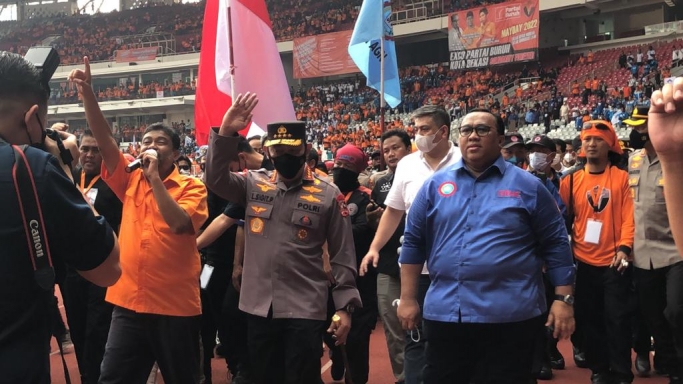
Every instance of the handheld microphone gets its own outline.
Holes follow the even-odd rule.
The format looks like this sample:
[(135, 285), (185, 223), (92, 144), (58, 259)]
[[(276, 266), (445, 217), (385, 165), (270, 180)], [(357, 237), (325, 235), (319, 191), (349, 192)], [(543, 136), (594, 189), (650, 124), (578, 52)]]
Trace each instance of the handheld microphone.
[[(130, 173), (135, 170), (143, 166), (143, 160), (142, 158), (138, 158), (127, 165), (125, 169), (126, 173)], [(143, 153), (148, 153), (153, 155), (156, 156), (158, 155), (157, 151), (153, 149), (148, 149)]]

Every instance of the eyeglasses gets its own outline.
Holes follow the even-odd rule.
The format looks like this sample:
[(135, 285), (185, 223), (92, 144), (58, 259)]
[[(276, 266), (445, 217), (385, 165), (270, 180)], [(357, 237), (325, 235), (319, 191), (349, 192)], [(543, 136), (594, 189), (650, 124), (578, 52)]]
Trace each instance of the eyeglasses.
[(487, 135), (491, 133), (492, 128), (485, 125), (478, 125), (474, 127), (467, 125), (459, 128), (459, 132), (462, 137), (469, 137), (472, 133), (476, 131), (477, 136), (482, 137)]
[(582, 130), (588, 130), (594, 128), (600, 130), (609, 131), (611, 130), (609, 126), (603, 122), (599, 121), (587, 121), (587, 122), (583, 124)]

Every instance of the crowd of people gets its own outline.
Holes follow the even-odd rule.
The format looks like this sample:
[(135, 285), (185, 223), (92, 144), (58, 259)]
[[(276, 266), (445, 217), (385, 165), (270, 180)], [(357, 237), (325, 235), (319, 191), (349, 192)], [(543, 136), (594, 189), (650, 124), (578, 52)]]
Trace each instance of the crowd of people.
[[(10, 26), (0, 38), (0, 49), (23, 54), (29, 47), (42, 43), (46, 38), (57, 37), (50, 44), (59, 50), (62, 64), (78, 64), (84, 55), (95, 61), (113, 60), (115, 51), (142, 47), (139, 39), (132, 36), (156, 33), (172, 34), (175, 40), (175, 48), (163, 54), (201, 51), (201, 32), (203, 24), (204, 2), (167, 5), (149, 2), (143, 6), (131, 10), (93, 15), (60, 15), (48, 18), (33, 18), (20, 23), (12, 21)], [(286, 41), (311, 35), (351, 29), (359, 12), (361, 0), (337, 0), (325, 2), (305, 0), (271, 1), (267, 2), (276, 41)], [(430, 8), (430, 17), (453, 11), (489, 4), (502, 2), (502, 0), (443, 0), (445, 4)], [(411, 3), (400, 1), (394, 4), (396, 10), (405, 9)]]

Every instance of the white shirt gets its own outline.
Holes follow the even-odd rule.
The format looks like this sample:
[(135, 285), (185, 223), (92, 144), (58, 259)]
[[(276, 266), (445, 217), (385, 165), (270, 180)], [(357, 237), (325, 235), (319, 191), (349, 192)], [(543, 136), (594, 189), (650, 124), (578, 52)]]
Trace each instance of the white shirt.
[[(417, 151), (406, 156), (399, 162), (396, 169), (392, 186), (385, 200), (385, 205), (394, 209), (404, 211), (408, 213), (413, 202), (424, 182), (438, 170), (445, 168), (458, 162), (462, 156), (459, 148), (449, 142), (449, 151), (445, 157), (441, 160), (436, 169), (432, 169), (424, 158), (424, 154), (421, 151)], [(421, 274), (428, 274), (426, 263)]]
[(641, 53), (637, 53), (636, 58), (636, 62), (638, 63), (642, 63), (643, 58), (643, 54)]

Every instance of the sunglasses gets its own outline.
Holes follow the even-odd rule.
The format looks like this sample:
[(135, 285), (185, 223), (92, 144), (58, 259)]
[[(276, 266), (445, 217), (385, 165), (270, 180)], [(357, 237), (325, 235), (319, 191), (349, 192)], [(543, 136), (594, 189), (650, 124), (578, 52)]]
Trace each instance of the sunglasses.
[(604, 122), (596, 121), (588, 121), (582, 125), (582, 130), (588, 130), (594, 128), (600, 130), (606, 131), (610, 131), (611, 130), (609, 125), (605, 124)]
[(459, 128), (459, 132), (461, 136), (465, 137), (469, 137), (472, 133), (476, 131), (477, 136), (482, 137), (487, 135), (491, 133), (492, 128), (485, 125), (478, 125), (474, 127), (467, 125)]

